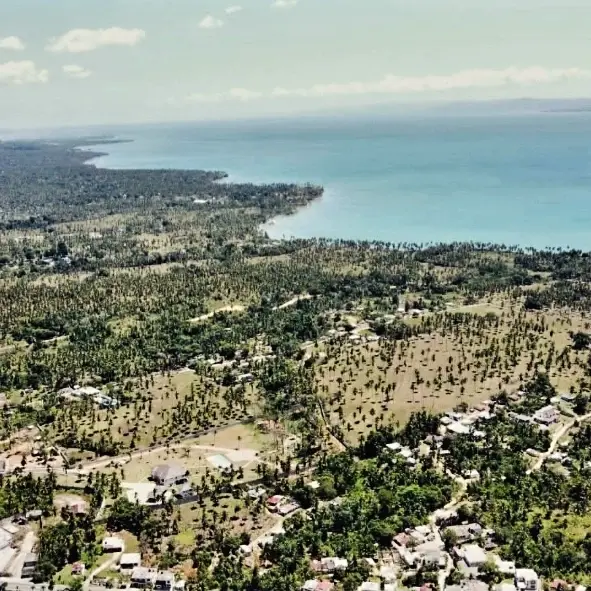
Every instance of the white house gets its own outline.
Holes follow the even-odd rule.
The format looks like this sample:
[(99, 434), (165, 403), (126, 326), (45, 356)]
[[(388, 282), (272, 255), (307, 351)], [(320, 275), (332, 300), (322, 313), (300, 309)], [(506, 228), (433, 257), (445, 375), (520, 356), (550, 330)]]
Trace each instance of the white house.
[(487, 558), (486, 554), (482, 548), (475, 544), (470, 544), (463, 547), (461, 551), (463, 555), (464, 560), (468, 566), (472, 568), (476, 567), (477, 568), (481, 566), (486, 562)]
[(104, 538), (102, 544), (102, 548), (104, 552), (122, 552), (124, 549), (124, 540), (118, 537), (110, 536)]
[(185, 467), (173, 463), (168, 464), (157, 465), (152, 471), (151, 476), (153, 481), (160, 485), (169, 486), (183, 482), (187, 476), (187, 471)]
[(121, 556), (119, 563), (121, 570), (132, 570), (137, 567), (141, 565), (141, 553), (126, 553)]
[(515, 576), (515, 585), (519, 591), (539, 591), (540, 587), (540, 582), (539, 578), (537, 574), (533, 569), (525, 568), (516, 569)]

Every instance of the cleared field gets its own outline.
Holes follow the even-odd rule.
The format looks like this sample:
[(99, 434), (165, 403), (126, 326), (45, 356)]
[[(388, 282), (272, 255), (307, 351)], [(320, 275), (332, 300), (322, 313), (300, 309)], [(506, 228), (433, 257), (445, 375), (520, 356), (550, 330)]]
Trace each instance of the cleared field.
[(541, 313), (525, 312), (520, 304), (506, 301), (461, 308), (464, 313), (435, 314), (412, 322), (421, 326), (424, 333), (404, 341), (383, 341), (354, 345), (331, 345), (326, 347), (327, 358), (316, 367), (317, 380), (328, 422), (340, 427), (348, 440), (355, 442), (364, 433), (374, 428), (378, 423), (405, 422), (411, 413), (420, 409), (443, 411), (451, 409), (463, 401), (473, 405), (503, 390), (513, 392), (538, 367), (551, 367), (550, 379), (560, 392), (579, 385), (586, 365), (587, 353), (571, 351), (570, 331), (583, 330), (588, 321), (579, 314), (559, 310)]
[(222, 387), (211, 380), (198, 375), (191, 371), (182, 371), (166, 376), (155, 374), (135, 383), (133, 387), (134, 402), (116, 409), (104, 410), (95, 410), (80, 420), (79, 427), (96, 441), (105, 435), (125, 449), (139, 449), (161, 443), (171, 442), (176, 439), (189, 437), (206, 429), (220, 429), (244, 419), (251, 407), (253, 395), (252, 388), (239, 389)]

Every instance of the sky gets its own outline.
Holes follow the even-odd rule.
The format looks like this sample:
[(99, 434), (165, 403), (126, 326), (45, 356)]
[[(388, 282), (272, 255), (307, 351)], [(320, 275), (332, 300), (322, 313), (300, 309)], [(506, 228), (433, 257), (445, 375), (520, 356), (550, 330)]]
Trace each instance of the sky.
[(591, 0), (0, 0), (0, 128), (24, 128), (259, 117), (370, 106), (380, 103), (409, 104), (436, 101), (477, 100), (529, 97), (591, 97)]

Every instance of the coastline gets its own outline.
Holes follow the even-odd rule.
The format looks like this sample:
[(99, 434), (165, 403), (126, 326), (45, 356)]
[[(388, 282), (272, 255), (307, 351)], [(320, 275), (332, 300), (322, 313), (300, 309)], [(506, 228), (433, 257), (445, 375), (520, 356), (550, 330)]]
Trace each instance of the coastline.
[(325, 188), (323, 196), (313, 200), (313, 207), (299, 206), (290, 212), (270, 216), (260, 227), (273, 239), (292, 237), (412, 244), (467, 242), (530, 246), (540, 249), (563, 247), (591, 250), (591, 202), (588, 198), (588, 180), (591, 176), (591, 165), (585, 156), (590, 147), (591, 117), (584, 113), (576, 113), (576, 117), (535, 115), (524, 117), (467, 118), (441, 117), (426, 121), (403, 119), (374, 122), (352, 120), (324, 121), (320, 127), (258, 123), (252, 126), (200, 125), (172, 128), (126, 130), (134, 139), (131, 147), (95, 145), (86, 155), (89, 165), (112, 170), (156, 169), (167, 170), (223, 169), (228, 173), (223, 182), (238, 184), (265, 184), (275, 181), (302, 185), (311, 180)]
[[(134, 143), (136, 139), (126, 138), (104, 138), (98, 143), (80, 143), (73, 147), (74, 152), (88, 156), (82, 161), (83, 165), (99, 169), (115, 171), (120, 170), (153, 172), (173, 170), (177, 172), (206, 172), (212, 174), (221, 175), (213, 181), (230, 185), (241, 185), (245, 184), (263, 187), (276, 184), (256, 181), (239, 181), (234, 178), (231, 173), (224, 170), (216, 170), (176, 168), (172, 169), (166, 168), (145, 168), (123, 167), (97, 166), (95, 160), (108, 158), (112, 153), (105, 151), (101, 152), (93, 149), (102, 145), (106, 146), (124, 143)], [(275, 226), (285, 219), (291, 218), (303, 210), (307, 209), (323, 199), (326, 194), (326, 187), (309, 182), (305, 183), (294, 182), (289, 184), (299, 189), (310, 187), (320, 190), (320, 195), (309, 198), (304, 203), (296, 204), (285, 204), (291, 206), (291, 210), (273, 215), (260, 224), (258, 228), (261, 234), (272, 240), (288, 240), (298, 238), (295, 236), (269, 237), (269, 226)]]

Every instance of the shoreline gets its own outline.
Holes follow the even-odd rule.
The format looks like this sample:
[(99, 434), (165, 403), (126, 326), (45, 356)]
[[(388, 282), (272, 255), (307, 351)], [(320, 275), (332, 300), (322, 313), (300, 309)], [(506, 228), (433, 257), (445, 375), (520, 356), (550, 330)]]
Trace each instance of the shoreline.
[[(270, 240), (279, 241), (320, 239), (349, 241), (358, 243), (369, 242), (424, 246), (459, 244), (488, 244), (492, 246), (501, 246), (508, 251), (517, 249), (525, 250), (531, 247), (540, 252), (549, 252), (557, 250), (591, 252), (591, 247), (580, 228), (569, 225), (560, 216), (553, 230), (546, 230), (545, 218), (529, 232), (524, 221), (524, 232), (517, 228), (515, 223), (498, 227), (494, 224), (466, 225), (473, 216), (463, 215), (460, 220), (447, 214), (437, 228), (426, 218), (424, 223), (411, 213), (409, 218), (404, 210), (399, 210), (389, 230), (375, 220), (374, 227), (365, 223), (364, 211), (367, 207), (352, 210), (352, 214), (342, 213), (359, 192), (355, 183), (343, 196), (344, 190), (335, 179), (333, 186), (329, 181), (329, 186), (323, 185), (322, 194), (311, 199), (306, 203), (297, 204), (286, 211), (270, 214), (258, 227), (259, 231)], [(111, 144), (136, 142), (136, 139), (104, 139), (98, 143), (86, 144), (86, 137), (79, 143), (76, 148), (85, 157), (84, 164), (101, 169), (116, 171), (130, 170), (155, 171), (195, 171), (201, 169), (185, 166), (163, 167), (111, 166), (109, 162), (112, 152), (96, 149)], [(224, 171), (225, 175), (220, 181), (233, 185), (247, 184), (256, 185), (268, 184), (262, 177), (251, 181), (244, 175)], [(386, 201), (376, 199), (377, 220), (393, 215)], [(477, 186), (474, 190), (474, 206), (478, 206), (477, 199), (481, 194), (486, 197), (490, 192), (483, 186), (481, 191)], [(325, 202), (331, 191), (339, 194), (338, 204), (333, 200), (329, 208)], [(318, 215), (309, 213), (307, 206), (324, 203), (318, 210)], [(551, 208), (540, 207), (537, 216), (547, 216)], [(343, 226), (343, 221), (359, 212), (360, 216), (350, 220)], [(145, 158), (149, 164), (152, 156), (149, 149)], [(293, 221), (295, 217), (304, 213), (304, 218)], [(579, 197), (574, 193), (573, 203), (577, 203)], [(240, 167), (245, 168), (243, 160), (238, 160)], [(152, 158), (158, 162), (158, 150)], [(292, 184), (302, 187), (305, 183), (297, 182)], [(97, 166), (97, 160), (101, 158), (106, 159)], [(392, 187), (392, 195), (396, 194), (396, 187)], [(447, 224), (447, 218), (452, 218), (451, 223)], [(272, 166), (260, 167), (272, 170)], [(305, 165), (302, 169), (302, 177), (305, 173)], [(143, 154), (140, 150), (140, 162)], [(448, 209), (455, 205), (450, 203)]]
[[(109, 152), (94, 151), (93, 148), (103, 145), (105, 146), (124, 143), (133, 143), (137, 140), (130, 138), (117, 138), (109, 139), (105, 138), (98, 143), (82, 144), (75, 145), (72, 149), (78, 153), (87, 153), (88, 157), (81, 164), (100, 170), (123, 171), (149, 171), (153, 172), (173, 170), (179, 172), (187, 171), (192, 172), (200, 171), (215, 174), (225, 175), (213, 181), (217, 183), (225, 183), (231, 185), (251, 184), (257, 186), (273, 185), (279, 183), (270, 183), (250, 181), (238, 182), (232, 179), (232, 174), (224, 170), (215, 171), (198, 168), (194, 169), (180, 168), (146, 168), (97, 166), (93, 161), (111, 156)], [(286, 213), (279, 213), (270, 217), (258, 226), (258, 230), (269, 240), (287, 241), (299, 238), (295, 236), (287, 236), (279, 238), (273, 238), (269, 236), (266, 226), (275, 225), (280, 219), (292, 217), (322, 199), (326, 193), (326, 187), (309, 182), (305, 183), (298, 183), (286, 182), (298, 188), (311, 187), (319, 187), (321, 191), (320, 195), (312, 198), (302, 205), (294, 205), (293, 211)]]

